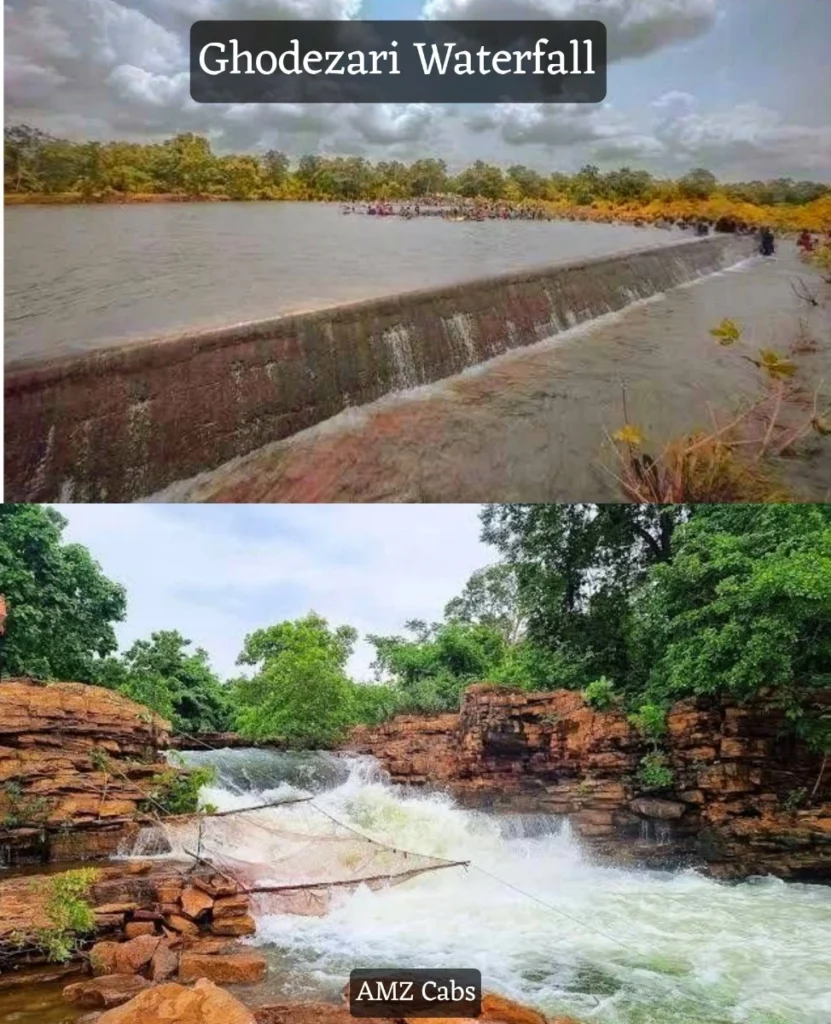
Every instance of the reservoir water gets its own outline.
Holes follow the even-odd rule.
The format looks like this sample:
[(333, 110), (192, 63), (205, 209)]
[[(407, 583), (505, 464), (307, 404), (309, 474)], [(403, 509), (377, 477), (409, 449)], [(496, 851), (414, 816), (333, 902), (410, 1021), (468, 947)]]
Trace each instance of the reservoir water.
[[(440, 871), (379, 891), (360, 890), (339, 899), (326, 917), (260, 916), (256, 941), (269, 954), (270, 976), (256, 1002), (310, 999), (337, 1000), (352, 966), (460, 966), (479, 968), (488, 987), (552, 1014), (569, 1014), (593, 1024), (826, 1024), (831, 1017), (831, 888), (755, 877), (737, 885), (719, 884), (692, 871), (654, 872), (599, 866), (574, 840), (564, 820), (545, 816), (495, 815), (463, 809), (445, 794), (409, 792), (388, 784), (372, 760), (240, 750), (187, 755), (189, 760), (216, 764), (220, 778), (204, 797), (223, 809), (257, 804), (300, 792), (314, 793), (316, 804), (347, 825), (399, 849), (472, 862), (471, 868)], [(283, 828), (292, 810), (268, 811)], [(528, 893), (523, 897), (502, 880)]]
[(342, 213), (337, 205), (305, 203), (186, 203), (6, 208), (5, 362), (82, 351), (119, 341), (168, 333), (188, 328), (218, 326), (519, 269), (661, 244), (676, 243), (686, 236), (677, 231), (565, 222), (501, 221), (450, 223), (434, 217), (409, 220)]

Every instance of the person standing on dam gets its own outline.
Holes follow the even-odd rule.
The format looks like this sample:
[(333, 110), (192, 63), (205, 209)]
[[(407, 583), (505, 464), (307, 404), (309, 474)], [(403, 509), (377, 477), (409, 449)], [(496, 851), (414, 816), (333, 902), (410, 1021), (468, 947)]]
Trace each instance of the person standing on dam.
[(775, 247), (774, 234), (770, 227), (766, 226), (760, 230), (760, 253), (764, 256), (772, 256), (775, 251)]

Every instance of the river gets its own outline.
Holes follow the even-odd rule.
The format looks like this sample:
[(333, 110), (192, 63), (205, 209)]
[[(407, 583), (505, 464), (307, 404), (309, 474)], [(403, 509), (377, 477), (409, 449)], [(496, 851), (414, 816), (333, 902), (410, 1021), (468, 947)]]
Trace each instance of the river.
[[(445, 858), (472, 860), (472, 868), (438, 871), (379, 892), (361, 891), (342, 897), (326, 917), (261, 916), (256, 941), (267, 951), (271, 964), (270, 978), (257, 1001), (337, 998), (354, 966), (455, 966), (481, 969), (485, 986), (551, 1013), (571, 1014), (593, 1024), (826, 1024), (831, 1017), (831, 888), (756, 877), (738, 885), (718, 884), (690, 870), (675, 873), (618, 869), (594, 864), (571, 835), (567, 823), (548, 815), (496, 815), (463, 809), (445, 794), (416, 793), (389, 785), (370, 760), (243, 750), (187, 755), (190, 761), (215, 763), (219, 782), (203, 795), (222, 809), (263, 802), (301, 791), (316, 793), (315, 802), (340, 821), (398, 848)], [(523, 890), (525, 897), (479, 869)], [(274, 811), (275, 822), (289, 811)]]
[[(471, 867), (435, 871), (386, 889), (341, 894), (326, 917), (258, 913), (256, 943), (267, 956), (270, 971), (266, 983), (236, 991), (250, 1005), (296, 1001), (337, 1001), (353, 967), (478, 967), (486, 987), (550, 1014), (570, 1014), (587, 1024), (827, 1024), (831, 1017), (831, 888), (755, 877), (738, 884), (715, 883), (692, 870), (660, 872), (599, 866), (577, 843), (564, 820), (544, 814), (493, 814), (461, 808), (448, 794), (410, 791), (390, 785), (372, 759), (253, 750), (227, 750), (183, 755), (190, 764), (215, 764), (218, 779), (202, 797), (222, 811), (312, 793), (315, 805), (347, 826), (400, 849), (442, 858), (471, 860)], [(65, 1024), (82, 1014), (60, 1002), (63, 981), (0, 993), (0, 1019), (17, 1024)], [(258, 813), (258, 819), (288, 830), (299, 806)], [(319, 850), (309, 849), (310, 864)]]
[(435, 217), (409, 220), (342, 214), (336, 204), (282, 203), (200, 203), (7, 208), (5, 212), (5, 361), (79, 352), (121, 341), (193, 328), (218, 326), (519, 269), (677, 241), (686, 236), (678, 231), (566, 222), (500, 221), (449, 223)]

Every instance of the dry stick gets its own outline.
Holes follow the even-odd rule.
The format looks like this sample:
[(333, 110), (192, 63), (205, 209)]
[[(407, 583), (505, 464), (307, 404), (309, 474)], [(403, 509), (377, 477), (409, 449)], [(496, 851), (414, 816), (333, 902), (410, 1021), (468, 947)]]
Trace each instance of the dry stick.
[(404, 880), (431, 871), (460, 866), (469, 867), (471, 861), (456, 861), (414, 869), (396, 874), (383, 874), (354, 879), (350, 879), (291, 885), (267, 886), (258, 886), (245, 890), (252, 894), (306, 890), (324, 888), (332, 886), (357, 886), (366, 882), (388, 880)]
[(819, 773), (812, 790), (811, 795), (811, 799), (813, 800), (817, 793), (824, 773), (829, 754), (826, 752), (823, 757), (823, 760), (821, 764)]
[(227, 874), (210, 861), (185, 848), (184, 853), (191, 857), (197, 862), (206, 866), (224, 878), (236, 887), (242, 889), (246, 894), (252, 891), (238, 880)]

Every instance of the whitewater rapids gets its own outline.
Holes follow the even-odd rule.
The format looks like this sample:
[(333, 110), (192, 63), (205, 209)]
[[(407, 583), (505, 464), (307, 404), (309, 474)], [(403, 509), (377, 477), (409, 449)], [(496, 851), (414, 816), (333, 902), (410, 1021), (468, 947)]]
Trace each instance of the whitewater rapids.
[[(831, 888), (756, 877), (738, 885), (719, 884), (689, 870), (675, 873), (612, 868), (595, 865), (572, 836), (567, 823), (548, 815), (494, 815), (462, 809), (446, 794), (412, 793), (390, 785), (370, 760), (243, 750), (186, 755), (189, 762), (215, 764), (219, 781), (202, 796), (221, 811), (314, 792), (316, 804), (341, 821), (380, 841), (421, 854), (472, 861), (472, 868), (437, 871), (385, 890), (337, 893), (328, 916), (260, 915), (255, 941), (271, 959), (268, 999), (336, 999), (353, 967), (469, 967), (481, 970), (484, 986), (552, 1014), (567, 1014), (591, 1024), (827, 1024), (831, 1019)], [(525, 896), (493, 879), (491, 874), (529, 895)]]

